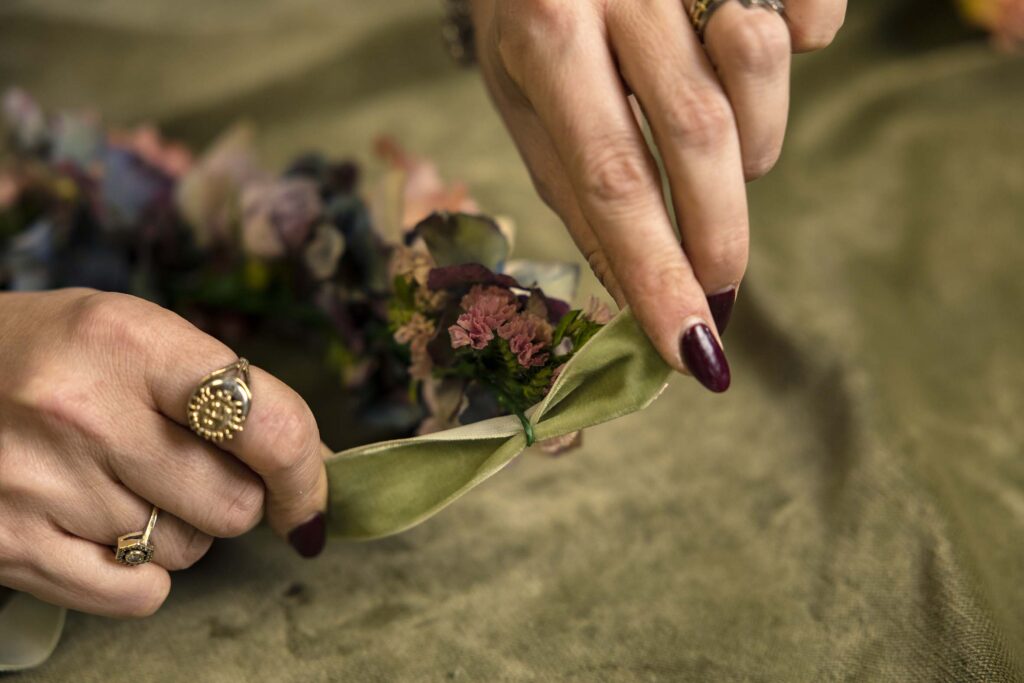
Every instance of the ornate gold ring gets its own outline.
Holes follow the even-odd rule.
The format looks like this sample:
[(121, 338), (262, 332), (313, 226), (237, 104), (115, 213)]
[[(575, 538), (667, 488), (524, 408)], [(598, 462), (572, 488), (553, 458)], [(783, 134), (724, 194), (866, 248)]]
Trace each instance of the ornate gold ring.
[(115, 558), (119, 563), (130, 566), (137, 566), (151, 562), (156, 547), (149, 543), (149, 538), (156, 524), (159, 511), (157, 507), (153, 505), (149, 521), (145, 530), (124, 535), (118, 538), (115, 554)]
[(217, 443), (232, 439), (235, 433), (242, 432), (251, 407), (252, 394), (248, 385), (249, 379), (249, 363), (245, 358), (241, 358), (235, 362), (211, 373), (204, 378), (190, 397), (187, 408), (189, 426), (196, 434), (209, 441)]

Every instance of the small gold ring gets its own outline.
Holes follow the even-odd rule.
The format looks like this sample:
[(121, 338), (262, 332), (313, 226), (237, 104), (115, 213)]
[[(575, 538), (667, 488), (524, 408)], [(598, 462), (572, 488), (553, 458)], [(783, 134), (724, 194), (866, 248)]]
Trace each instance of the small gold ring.
[(138, 566), (152, 561), (155, 548), (153, 544), (149, 543), (149, 539), (156, 525), (159, 509), (153, 505), (149, 521), (145, 530), (123, 535), (118, 538), (115, 554), (115, 558), (119, 563), (130, 566)]
[(249, 362), (241, 357), (235, 362), (211, 373), (204, 378), (189, 399), (187, 410), (189, 426), (197, 435), (211, 442), (218, 443), (232, 439), (236, 432), (242, 432), (251, 407), (252, 395), (249, 386)]
[[(703, 44), (705, 37), (705, 32), (708, 22), (715, 11), (723, 5), (727, 0), (696, 0), (690, 14), (690, 18), (694, 28)], [(739, 0), (745, 8), (758, 7), (773, 11), (784, 17), (785, 11), (783, 0)]]

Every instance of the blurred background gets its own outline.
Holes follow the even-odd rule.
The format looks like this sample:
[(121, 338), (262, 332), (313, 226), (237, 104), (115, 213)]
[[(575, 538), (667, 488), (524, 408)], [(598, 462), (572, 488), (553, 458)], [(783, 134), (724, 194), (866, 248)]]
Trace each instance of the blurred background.
[[(365, 545), (334, 545), (316, 563), (299, 563), (264, 530), (219, 545), (195, 568), (178, 576), (169, 602), (156, 617), (136, 625), (73, 614), (54, 659), (24, 680), (100, 680), (124, 659), (144, 653), (149, 680), (270, 678), (278, 680), (1020, 680), (1024, 675), (1024, 295), (1024, 59), (994, 45), (953, 0), (858, 0), (833, 47), (794, 60), (792, 121), (780, 165), (751, 187), (752, 262), (726, 341), (735, 380), (729, 393), (716, 397), (681, 377), (649, 411), (589, 431), (584, 449), (555, 460), (531, 454), (444, 514), (397, 538)], [(19, 84), (50, 109), (91, 109), (115, 126), (154, 121), (166, 135), (199, 151), (238, 120), (254, 124), (261, 158), (276, 169), (309, 149), (370, 164), (375, 136), (387, 133), (412, 152), (435, 160), (446, 178), (464, 180), (484, 211), (510, 216), (518, 226), (516, 253), (525, 258), (581, 260), (555, 217), (541, 203), (475, 72), (452, 65), (440, 38), (440, 4), (418, 0), (159, 0), (6, 0), (0, 7), (0, 88)], [(601, 288), (586, 273), (580, 301)]]

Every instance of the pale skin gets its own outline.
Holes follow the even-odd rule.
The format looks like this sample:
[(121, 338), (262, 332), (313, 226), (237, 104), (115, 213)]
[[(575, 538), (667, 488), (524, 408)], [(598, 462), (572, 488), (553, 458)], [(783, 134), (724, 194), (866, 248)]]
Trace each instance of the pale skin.
[[(819, 49), (830, 43), (845, 18), (846, 0), (787, 0), (785, 16), (729, 0), (708, 21), (703, 46), (687, 19), (692, 0), (472, 0), (480, 66), (493, 99), (519, 149), (542, 199), (557, 213), (600, 280), (620, 305), (629, 304), (665, 361), (681, 373), (688, 370), (680, 352), (680, 337), (691, 327), (704, 322), (718, 335), (706, 296), (737, 291), (748, 261), (749, 222), (744, 182), (765, 174), (779, 158), (788, 115), (790, 53)], [(631, 100), (645, 113), (666, 170), (681, 233), (677, 237), (665, 205), (654, 160), (644, 141)]]
[[(152, 615), (168, 597), (171, 571), (188, 568), (205, 554), (215, 537), (235, 537), (253, 528), (266, 515), (271, 526), (281, 537), (326, 508), (327, 484), (323, 448), (312, 413), (298, 394), (260, 368), (252, 368), (253, 405), (243, 432), (218, 447), (200, 439), (185, 426), (188, 396), (207, 373), (235, 361), (234, 353), (175, 314), (132, 296), (75, 289), (29, 294), (0, 293), (0, 563), (0, 585), (31, 593), (44, 600), (90, 613), (123, 617)], [(118, 536), (144, 528), (153, 503), (163, 510), (150, 541), (157, 547), (153, 562), (133, 568), (115, 563), (111, 546)]]
[[(730, 0), (710, 19), (703, 47), (687, 21), (687, 0), (473, 0), (481, 72), (545, 202), (556, 211), (600, 279), (620, 304), (630, 304), (663, 358), (685, 373), (679, 338), (696, 323), (706, 323), (718, 337), (706, 296), (736, 290), (746, 270), (749, 228), (744, 182), (768, 171), (779, 157), (787, 119), (790, 52), (825, 47), (843, 22), (845, 0), (788, 0), (786, 18)], [(214, 538), (240, 536), (266, 516), (273, 531), (284, 538), (327, 508), (327, 484), (323, 445), (310, 410), (296, 392), (259, 368), (252, 368), (253, 406), (244, 432), (218, 448), (188, 431), (185, 412), (189, 394), (206, 373), (235, 361), (237, 355), (175, 314), (133, 297), (81, 289), (27, 294), (0, 293), (0, 584), (76, 610), (118, 617), (146, 616), (160, 608), (170, 591), (170, 572), (191, 566), (207, 552)], [(158, 548), (152, 563), (134, 568), (115, 563), (111, 546), (119, 535), (142, 529), (153, 504), (163, 509), (151, 542)], [(682, 234), (680, 243), (663, 202), (656, 171), (628, 97), (631, 92), (646, 116), (667, 171)]]

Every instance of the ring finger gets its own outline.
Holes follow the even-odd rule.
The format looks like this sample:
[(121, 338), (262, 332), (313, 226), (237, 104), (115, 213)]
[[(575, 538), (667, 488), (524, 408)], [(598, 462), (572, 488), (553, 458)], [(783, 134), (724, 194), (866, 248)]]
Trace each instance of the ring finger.
[[(152, 505), (116, 482), (110, 481), (100, 495), (84, 495), (68, 504), (65, 514), (57, 514), (54, 519), (62, 529), (73, 536), (104, 546), (115, 546), (119, 536), (141, 530), (146, 526)], [(212, 543), (213, 538), (166, 511), (161, 510), (150, 540), (155, 549), (152, 562), (170, 571), (176, 571), (190, 567), (208, 551)], [(109, 561), (114, 562), (112, 550)]]
[[(758, 178), (772, 168), (780, 155), (787, 122), (789, 101), (789, 79), (791, 55), (790, 34), (783, 17), (774, 11), (756, 7), (746, 8), (737, 0), (725, 0), (707, 21), (704, 34), (706, 50), (733, 108), (739, 133), (745, 174), (748, 180)], [(688, 12), (692, 7), (694, 0), (686, 0)]]

